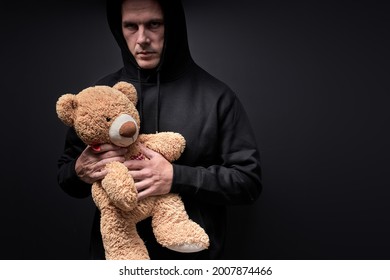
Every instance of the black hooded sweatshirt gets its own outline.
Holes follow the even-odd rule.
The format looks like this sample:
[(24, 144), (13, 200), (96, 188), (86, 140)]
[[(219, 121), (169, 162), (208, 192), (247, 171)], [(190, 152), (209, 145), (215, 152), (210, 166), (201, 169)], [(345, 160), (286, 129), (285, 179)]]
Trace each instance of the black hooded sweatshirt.
[[(181, 133), (187, 141), (184, 153), (173, 165), (173, 180), (171, 192), (180, 194), (190, 217), (204, 228), (210, 237), (210, 248), (198, 253), (182, 254), (165, 249), (156, 242), (152, 232), (149, 219), (141, 222), (136, 226), (147, 247), (152, 259), (222, 259), (226, 233), (226, 205), (254, 203), (261, 191), (261, 172), (259, 155), (255, 139), (246, 114), (235, 93), (224, 83), (218, 80), (197, 65), (191, 57), (188, 44), (184, 10), (180, 0), (160, 0), (164, 15), (165, 37), (163, 55), (159, 65), (156, 69), (146, 71), (139, 68), (134, 58), (128, 49), (122, 34), (121, 23), (121, 0), (107, 0), (107, 17), (112, 32), (121, 50), (124, 66), (120, 70), (101, 79), (96, 83), (112, 86), (119, 81), (126, 81), (134, 84), (138, 92), (139, 101), (137, 105), (141, 118), (141, 133), (154, 133), (158, 131), (171, 131)], [(91, 186), (81, 181), (75, 173), (75, 161), (85, 147), (72, 128), (68, 130), (66, 138), (64, 152), (59, 160), (58, 183), (64, 191), (74, 197), (84, 198), (91, 194)], [(97, 209), (92, 229), (91, 246), (91, 258), (96, 259), (105, 258), (99, 227), (100, 217)]]

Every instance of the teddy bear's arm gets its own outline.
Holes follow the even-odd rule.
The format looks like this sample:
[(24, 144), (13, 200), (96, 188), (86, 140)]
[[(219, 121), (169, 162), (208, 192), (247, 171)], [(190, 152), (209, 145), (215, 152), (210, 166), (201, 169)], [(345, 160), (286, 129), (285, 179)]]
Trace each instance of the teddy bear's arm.
[(114, 205), (122, 210), (127, 211), (131, 210), (136, 206), (137, 202), (137, 191), (135, 187), (135, 183), (133, 179), (129, 173), (126, 166), (120, 162), (114, 162), (116, 161), (106, 164), (107, 175), (102, 179), (101, 184), (102, 187), (107, 194), (110, 200)]
[(162, 132), (155, 134), (142, 134), (139, 139), (141, 143), (145, 145), (146, 147), (159, 153), (165, 157), (168, 161), (172, 162), (178, 159), (184, 150), (185, 146), (185, 139), (181, 134), (172, 132)]

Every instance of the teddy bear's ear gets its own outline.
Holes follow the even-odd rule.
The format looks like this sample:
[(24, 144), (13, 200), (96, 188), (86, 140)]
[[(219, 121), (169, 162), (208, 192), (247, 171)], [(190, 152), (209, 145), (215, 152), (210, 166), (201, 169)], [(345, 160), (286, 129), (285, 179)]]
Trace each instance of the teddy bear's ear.
[(127, 82), (122, 81), (117, 83), (112, 87), (120, 91), (125, 94), (130, 101), (135, 105), (137, 104), (137, 92), (134, 86), (131, 84)]
[(73, 126), (74, 120), (75, 109), (77, 108), (77, 102), (76, 95), (72, 94), (63, 94), (58, 100), (56, 104), (56, 108), (57, 114), (59, 118), (65, 125), (69, 126)]

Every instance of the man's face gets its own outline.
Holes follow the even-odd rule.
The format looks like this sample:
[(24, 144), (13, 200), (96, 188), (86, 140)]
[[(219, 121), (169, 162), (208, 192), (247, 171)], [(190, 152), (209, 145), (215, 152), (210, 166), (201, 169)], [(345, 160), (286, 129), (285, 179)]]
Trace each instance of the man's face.
[(163, 49), (164, 43), (164, 19), (162, 10), (160, 4), (155, 0), (124, 0), (122, 6), (122, 31), (128, 47), (140, 67), (144, 69), (153, 69), (159, 64)]

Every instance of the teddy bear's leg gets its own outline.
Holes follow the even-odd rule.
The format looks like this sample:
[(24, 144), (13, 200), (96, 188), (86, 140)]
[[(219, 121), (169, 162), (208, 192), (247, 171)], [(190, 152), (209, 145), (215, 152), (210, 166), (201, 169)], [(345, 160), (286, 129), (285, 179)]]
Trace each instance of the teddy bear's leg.
[(108, 170), (108, 173), (102, 181), (101, 183), (103, 188), (107, 193), (110, 200), (113, 204), (124, 211), (128, 211), (134, 208), (137, 204), (137, 190), (136, 190), (133, 178), (130, 175), (128, 170), (126, 166), (119, 162), (111, 162), (106, 165), (106, 169)]
[(163, 246), (175, 251), (188, 253), (201, 251), (208, 248), (209, 244), (209, 238), (203, 228), (189, 218), (185, 210), (184, 205), (180, 197), (174, 194), (167, 194), (169, 195), (162, 196), (156, 199), (156, 201), (152, 217), (152, 225), (155, 236), (158, 242)]
[(106, 191), (102, 188), (98, 182), (95, 182), (92, 187), (92, 198), (100, 211), (101, 215), (100, 225), (103, 243), (105, 249), (106, 259), (149, 259), (148, 253), (143, 241), (139, 236), (136, 229), (136, 223), (146, 215), (142, 213), (143, 208), (136, 207), (133, 211), (127, 212), (122, 211), (111, 203)]
[(101, 210), (101, 231), (105, 254), (106, 259), (111, 260), (136, 260), (149, 259), (149, 255), (143, 241), (140, 237), (137, 232), (135, 219), (130, 212), (127, 213), (112, 205), (110, 205)]

